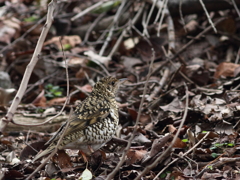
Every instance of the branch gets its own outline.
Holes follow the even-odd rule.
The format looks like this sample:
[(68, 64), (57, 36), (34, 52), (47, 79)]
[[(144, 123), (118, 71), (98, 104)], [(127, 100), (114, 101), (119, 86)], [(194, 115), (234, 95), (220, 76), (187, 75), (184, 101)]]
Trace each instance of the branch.
[(53, 13), (57, 3), (57, 0), (52, 0), (49, 4), (48, 6), (47, 19), (40, 36), (38, 41), (33, 55), (31, 60), (27, 66), (21, 83), (18, 91), (5, 117), (3, 117), (0, 121), (0, 132), (3, 132), (9, 122), (12, 122), (13, 117), (16, 110), (27, 88), (28, 83), (33, 70), (39, 58), (42, 47), (49, 30), (52, 24), (53, 18)]

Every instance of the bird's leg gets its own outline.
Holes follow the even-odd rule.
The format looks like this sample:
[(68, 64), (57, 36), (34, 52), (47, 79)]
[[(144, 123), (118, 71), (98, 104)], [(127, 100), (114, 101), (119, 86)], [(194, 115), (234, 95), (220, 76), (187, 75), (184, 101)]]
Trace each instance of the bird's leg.
[(94, 151), (90, 145), (88, 145), (88, 149), (89, 149), (91, 153), (91, 155)]
[(80, 149), (78, 153), (80, 156), (81, 154), (85, 163), (88, 163), (88, 160), (86, 154), (82, 151)]

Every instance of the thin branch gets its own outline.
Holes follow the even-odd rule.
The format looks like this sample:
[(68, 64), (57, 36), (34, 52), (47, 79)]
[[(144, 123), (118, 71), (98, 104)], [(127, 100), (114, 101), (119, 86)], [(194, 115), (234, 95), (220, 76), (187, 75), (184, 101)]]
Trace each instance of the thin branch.
[[(168, 0), (164, 0), (162, 7), (163, 5), (163, 9), (160, 20), (159, 21), (157, 33), (157, 36), (160, 37), (160, 31), (164, 16), (165, 15), (164, 11), (166, 11), (167, 7)], [(158, 7), (158, 2), (157, 5)]]
[(104, 52), (108, 45), (112, 37), (115, 26), (115, 25), (117, 22), (121, 14), (123, 14), (124, 11), (123, 10), (125, 6), (125, 4), (128, 2), (125, 0), (123, 0), (115, 15), (113, 20), (112, 25), (108, 33), (106, 40), (105, 40), (103, 45), (99, 53), (100, 57), (101, 56), (105, 53)]
[(158, 0), (150, 0), (152, 1), (152, 5), (150, 11), (148, 12), (148, 16), (146, 21), (147, 22), (143, 23), (144, 30), (143, 31), (143, 35), (147, 35), (145, 36), (149, 37), (149, 34), (147, 28), (151, 17), (154, 9)]
[(154, 49), (152, 49), (153, 55), (150, 63), (149, 70), (149, 74), (148, 72), (146, 83), (144, 87), (143, 93), (140, 104), (137, 117), (135, 124), (134, 129), (132, 133), (130, 139), (129, 137), (128, 143), (126, 147), (123, 152), (121, 160), (120, 160), (114, 170), (107, 176), (106, 180), (111, 180), (119, 170), (119, 169), (125, 161), (125, 158), (128, 151), (131, 145), (131, 143), (134, 138), (135, 134), (137, 130), (138, 125), (140, 117), (142, 111), (143, 103), (144, 102), (147, 89), (148, 85), (148, 82), (150, 78), (151, 73), (153, 66), (153, 62), (155, 58), (155, 53)]
[[(198, 145), (202, 143), (210, 133), (209, 131), (208, 133), (206, 133), (204, 137), (190, 149), (181, 156), (183, 157), (185, 156), (195, 149)], [(177, 158), (175, 159), (165, 166), (156, 176), (153, 180), (156, 180), (159, 175), (160, 175), (171, 165), (179, 160), (181, 158)]]
[(71, 18), (71, 21), (75, 21), (77, 19), (83, 16), (91, 11), (95, 9), (104, 3), (108, 1), (111, 1), (109, 0), (104, 0), (100, 1), (93, 5), (87, 8), (83, 11)]
[[(160, 66), (153, 71), (152, 74), (155, 74), (157, 72), (168, 63), (170, 62), (168, 61), (175, 59), (177, 56), (178, 58), (178, 55), (182, 53), (191, 45), (195, 42), (195, 40), (199, 39), (201, 37), (206, 33), (212, 29), (212, 26), (211, 25), (209, 26), (196, 36), (195, 38), (191, 40), (186, 44), (171, 57), (166, 60), (162, 65), (163, 66)], [(221, 22), (227, 18), (225, 18), (224, 17), (219, 19), (214, 23), (215, 26)]]
[(39, 58), (42, 47), (45, 39), (50, 28), (52, 24), (53, 18), (53, 13), (57, 4), (57, 0), (53, 0), (49, 3), (48, 8), (46, 24), (43, 27), (43, 29), (41, 33), (38, 41), (33, 55), (31, 60), (27, 66), (19, 89), (6, 115), (6, 116), (1, 119), (0, 124), (0, 132), (3, 132), (8, 123), (13, 121), (13, 117), (16, 110), (19, 104), (20, 103), (25, 91), (26, 91), (29, 80), (33, 70)]
[(59, 139), (55, 148), (51, 154), (45, 159), (44, 160), (34, 171), (34, 172), (31, 173), (26, 180), (30, 180), (34, 175), (35, 174), (51, 159), (57, 152), (58, 150), (58, 148), (66, 132), (71, 121), (71, 117), (73, 113), (72, 107), (70, 113), (67, 124), (62, 134)]
[[(124, 29), (122, 33), (115, 44), (108, 56), (108, 58), (111, 58), (118, 48), (120, 44), (121, 43), (124, 36), (126, 35), (127, 31), (131, 29), (131, 26), (129, 26), (125, 29)], [(132, 21), (132, 24), (135, 24), (140, 16), (141, 16), (143, 10), (145, 6), (145, 3), (146, 2), (142, 3), (142, 5), (135, 16)]]
[(91, 32), (98, 23), (106, 14), (107, 13), (101, 13), (94, 21), (91, 25), (86, 33), (84, 38), (83, 43), (84, 44), (87, 42)]
[[(45, 159), (43, 163), (40, 163), (42, 164), (37, 167), (35, 171), (31, 174), (30, 175), (27, 179), (27, 180), (32, 178), (34, 174), (40, 170), (48, 161), (48, 160), (56, 154), (58, 150), (58, 148), (63, 138), (68, 127), (70, 123), (71, 117), (73, 113), (73, 109), (71, 108), (70, 114), (68, 118), (68, 122), (64, 130), (62, 135), (61, 135), (55, 148), (53, 152)], [(66, 104), (69, 100), (70, 99), (69, 92), (69, 76), (68, 67), (65, 54), (63, 50), (63, 47), (61, 41), (62, 37), (60, 37), (60, 41), (61, 47), (63, 54), (63, 56), (65, 60), (65, 64), (66, 68), (65, 67), (66, 72), (67, 86), (67, 97), (69, 98), (67, 98), (63, 107), (61, 110), (63, 110), (65, 108)], [(60, 110), (60, 113), (58, 113), (59, 116), (61, 112)]]
[(180, 18), (182, 22), (183, 26), (185, 32), (187, 33), (186, 24), (183, 17), (182, 8), (182, 1), (184, 0), (180, 0), (179, 3), (179, 10)]
[(166, 68), (160, 81), (159, 82), (159, 86), (156, 86), (151, 94), (147, 99), (149, 102), (153, 100), (156, 95), (160, 92), (167, 81), (168, 78), (170, 73), (169, 68)]
[(174, 136), (174, 137), (171, 143), (167, 149), (150, 165), (145, 168), (135, 179), (136, 180), (142, 179), (140, 178), (142, 177), (152, 169), (163, 159), (165, 159), (165, 156), (170, 153), (174, 144), (177, 139), (184, 124), (187, 116), (188, 110), (189, 97), (188, 88), (186, 84), (184, 82), (186, 94), (186, 99), (185, 108), (182, 120), (178, 128), (178, 130)]
[(239, 8), (238, 8), (236, 3), (235, 0), (232, 0), (232, 3), (239, 17), (240, 17), (240, 15)]
[(209, 22), (213, 29), (215, 33), (217, 33), (217, 29), (215, 28), (214, 24), (211, 19), (209, 14), (202, 0), (199, 0), (199, 1), (202, 6), (207, 17)]

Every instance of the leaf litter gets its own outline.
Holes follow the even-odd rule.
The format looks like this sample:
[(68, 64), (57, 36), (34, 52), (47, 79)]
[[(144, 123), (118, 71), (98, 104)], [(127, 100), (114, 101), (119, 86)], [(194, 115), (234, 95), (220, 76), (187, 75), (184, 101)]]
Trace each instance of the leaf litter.
[[(88, 3), (80, 2), (60, 2), (56, 11), (52, 28), (49, 32), (37, 64), (34, 69), (21, 103), (16, 111), (14, 121), (24, 124), (33, 123), (41, 123), (51, 116), (59, 112), (66, 99), (67, 83), (65, 69), (67, 59), (70, 87), (70, 101), (65, 108), (62, 118), (53, 120), (43, 126), (30, 127), (15, 125), (10, 123), (0, 137), (0, 179), (25, 179), (41, 164), (41, 160), (33, 163), (31, 161), (37, 153), (45, 148), (45, 144), (66, 119), (64, 115), (69, 113), (71, 106), (75, 107), (88, 96), (95, 82), (102, 76), (110, 75), (129, 80), (121, 87), (116, 99), (119, 104), (119, 126), (115, 137), (100, 150), (87, 157), (88, 164), (76, 150), (60, 151), (31, 178), (34, 179), (106, 179), (123, 158), (124, 162), (115, 173), (113, 179), (239, 179), (239, 134), (240, 130), (239, 71), (239, 25), (237, 10), (233, 7), (226, 9), (218, 6), (218, 11), (209, 8), (210, 16), (218, 32), (214, 33), (209, 24), (209, 20), (203, 11), (199, 14), (189, 14), (183, 5), (182, 10), (184, 14), (180, 16), (171, 8), (172, 2), (167, 5), (171, 14), (166, 14), (161, 23), (157, 17), (158, 7), (150, 2), (139, 1), (133, 2), (119, 1), (115, 4), (101, 2), (105, 6), (98, 6), (97, 11), (90, 11), (71, 22), (74, 16), (100, 2), (96, 0)], [(1, 100), (0, 111), (2, 118), (6, 113), (14, 96), (14, 90), (9, 93), (9, 88), (18, 89), (43, 27), (47, 4), (36, 1), (23, 1), (16, 2), (12, 1), (0, 4), (2, 16), (0, 23), (2, 29), (0, 33), (1, 65), (1, 72), (7, 73), (12, 81), (6, 86), (1, 86)], [(133, 135), (131, 144), (124, 157), (125, 148)], [(144, 98), (142, 109), (139, 110), (141, 98)], [(145, 96), (143, 93), (146, 82), (148, 84)], [(175, 48), (171, 49), (171, 38), (173, 39)], [(176, 139), (172, 146), (171, 151), (167, 151), (174, 139)], [(170, 33), (171, 27), (175, 36), (171, 37)], [(189, 105), (185, 102), (189, 95)], [(187, 109), (187, 114), (184, 120), (184, 113)], [(150, 72), (150, 77), (148, 83), (147, 76)], [(149, 67), (152, 60), (153, 66)], [(32, 31), (26, 32), (32, 27)], [(183, 120), (183, 126), (179, 128)], [(187, 91), (184, 84), (188, 87)], [(146, 173), (142, 174), (147, 169)]]

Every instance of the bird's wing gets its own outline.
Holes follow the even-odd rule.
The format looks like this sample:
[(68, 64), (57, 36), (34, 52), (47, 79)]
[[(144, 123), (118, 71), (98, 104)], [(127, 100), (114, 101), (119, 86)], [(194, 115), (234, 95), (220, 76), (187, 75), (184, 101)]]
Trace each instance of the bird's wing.
[(108, 108), (101, 108), (96, 111), (91, 113), (86, 116), (83, 116), (79, 115), (75, 116), (73, 120), (71, 121), (67, 130), (65, 134), (65, 136), (66, 136), (75, 132), (78, 131), (85, 129), (86, 127), (95, 123), (108, 116), (110, 112), (110, 109)]
[[(80, 131), (86, 128), (86, 127), (95, 123), (106, 117), (110, 114), (110, 108), (101, 104), (104, 102), (100, 99), (94, 101), (95, 106), (89, 105), (89, 101), (84, 101), (79, 109), (75, 109), (77, 110), (72, 114), (72, 117), (70, 117), (70, 122), (68, 127), (66, 131), (64, 136), (67, 136), (75, 132)], [(64, 130), (67, 124), (67, 122), (63, 124), (56, 133), (46, 144), (50, 144), (54, 141), (57, 141), (60, 137)], [(98, 107), (97, 105), (98, 103), (99, 105)]]

